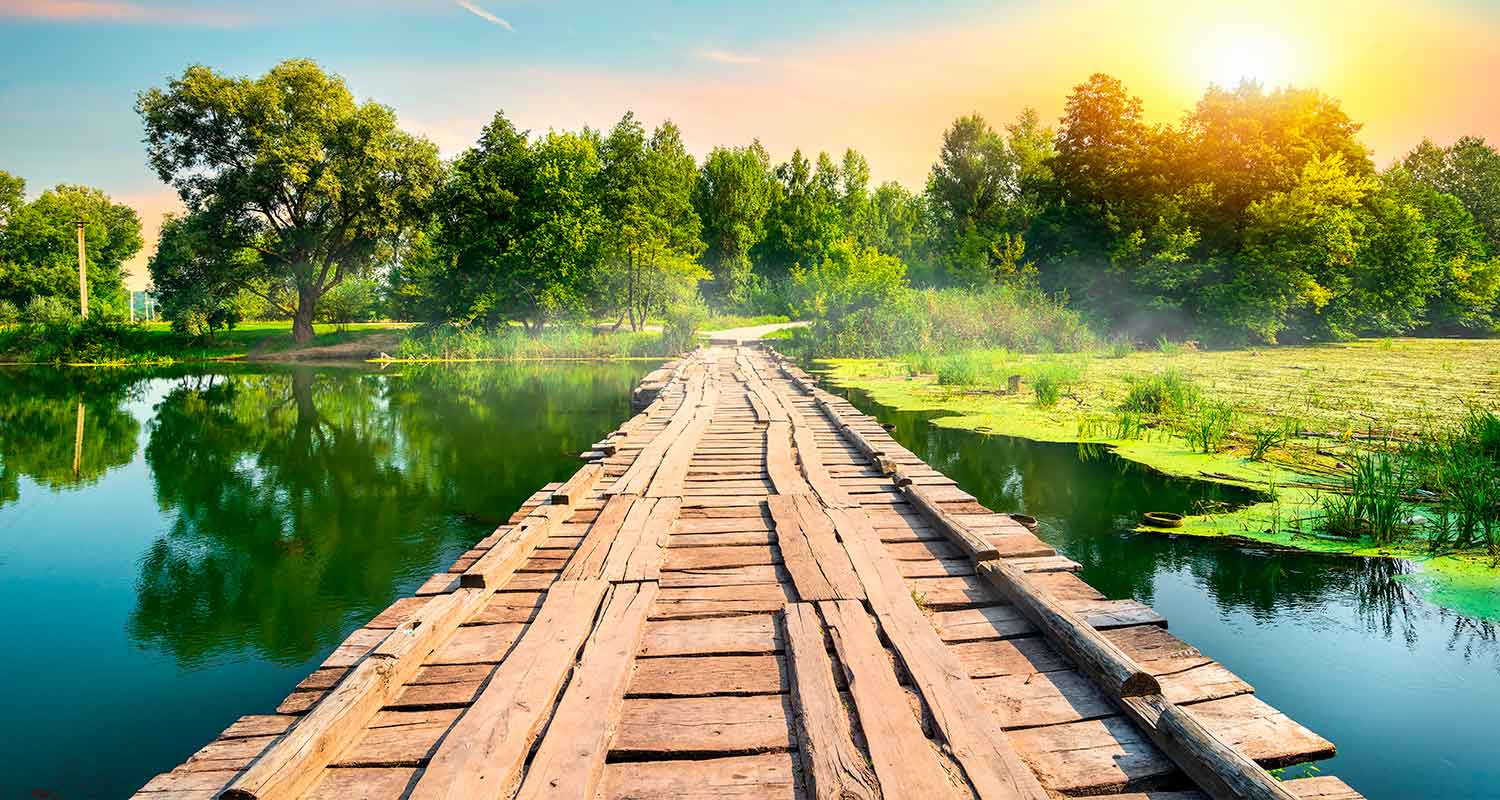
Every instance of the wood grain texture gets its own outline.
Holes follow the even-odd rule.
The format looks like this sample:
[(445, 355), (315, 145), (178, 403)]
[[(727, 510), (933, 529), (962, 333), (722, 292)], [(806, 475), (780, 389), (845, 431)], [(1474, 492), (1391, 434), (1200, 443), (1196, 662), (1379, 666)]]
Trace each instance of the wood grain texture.
[(871, 768), (866, 765), (863, 754), (855, 745), (843, 702), (833, 676), (833, 665), (826, 650), (823, 623), (815, 606), (810, 603), (787, 604), (783, 616), (788, 662), (792, 679), (792, 696), (797, 714), (799, 752), (810, 797), (820, 800), (856, 800), (881, 797), (879, 785)]

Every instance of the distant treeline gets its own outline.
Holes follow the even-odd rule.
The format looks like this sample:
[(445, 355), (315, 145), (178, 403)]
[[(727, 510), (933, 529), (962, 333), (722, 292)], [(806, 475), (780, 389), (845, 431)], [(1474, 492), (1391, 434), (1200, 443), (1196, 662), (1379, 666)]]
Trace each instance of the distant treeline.
[[(313, 318), (373, 313), (466, 326), (521, 322), (534, 332), (553, 319), (600, 319), (637, 328), (677, 307), (710, 303), (727, 310), (817, 317), (825, 334), (852, 344), (893, 325), (874, 309), (962, 307), (983, 315), (985, 303), (918, 297), (913, 290), (932, 289), (1006, 300), (990, 312), (1013, 314), (1018, 300), (1062, 300), (1096, 324), (1138, 338), (1193, 336), (1229, 343), (1413, 332), (1492, 333), (1500, 324), (1500, 153), (1477, 137), (1443, 147), (1426, 141), (1381, 172), (1337, 101), (1314, 90), (1212, 87), (1178, 125), (1148, 125), (1140, 101), (1112, 76), (1095, 75), (1072, 91), (1054, 128), (1028, 108), (999, 130), (977, 114), (959, 118), (947, 132), (921, 192), (891, 181), (872, 186), (869, 164), (856, 150), (810, 157), (799, 150), (777, 165), (759, 143), (714, 148), (699, 164), (670, 120), (649, 131), (628, 112), (612, 129), (528, 133), (498, 112), (472, 148), (445, 164), (428, 141), (401, 131), (389, 107), (356, 103), (343, 82), (308, 61), (287, 61), (259, 78), (228, 78), (201, 66), (139, 97), (150, 165), (183, 196), (189, 214), (168, 222), (150, 269), (163, 312), (188, 331), (211, 330), (248, 314), (291, 317), (298, 337), (310, 336)], [(16, 290), (0, 270), (0, 298), (67, 287)], [(1078, 320), (1070, 316), (1053, 340), (1075, 340)], [(921, 325), (935, 337), (946, 324), (928, 314)], [(8, 224), (0, 233), (0, 262), (11, 237)]]

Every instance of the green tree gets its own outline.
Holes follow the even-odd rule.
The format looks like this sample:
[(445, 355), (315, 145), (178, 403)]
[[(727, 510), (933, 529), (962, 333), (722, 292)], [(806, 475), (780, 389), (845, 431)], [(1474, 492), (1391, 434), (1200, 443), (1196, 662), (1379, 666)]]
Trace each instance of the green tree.
[(729, 302), (737, 304), (746, 302), (752, 273), (749, 253), (765, 235), (765, 219), (775, 192), (774, 178), (766, 150), (756, 141), (748, 147), (730, 149), (716, 147), (710, 152), (700, 170), (693, 195), (694, 207), (703, 225), (704, 259), (713, 275), (715, 293)]
[(8, 219), (24, 205), (25, 189), (25, 180), (0, 169), (0, 230), (4, 227)]
[(635, 331), (641, 329), (652, 315), (659, 313), (670, 303), (695, 290), (699, 280), (708, 276), (694, 260), (704, 247), (700, 239), (701, 224), (691, 201), (697, 178), (696, 164), (684, 147), (678, 127), (669, 121), (656, 128), (649, 140), (633, 114), (627, 113), (603, 141), (603, 205), (608, 226), (606, 237), (610, 265), (609, 292), (605, 297), (606, 305), (621, 309)]
[(1457, 197), (1482, 230), (1489, 255), (1500, 256), (1500, 152), (1481, 137), (1464, 136), (1447, 148), (1442, 148), (1426, 139), (1405, 158), (1404, 164), (1417, 180), (1437, 190)]
[(203, 66), (190, 67), (164, 89), (155, 88), (140, 94), (136, 105), (145, 125), (148, 162), (160, 177), (175, 187), (190, 211), (212, 222), (212, 229), (233, 235), (224, 247), (246, 246), (258, 251), (266, 281), (290, 286), (296, 293), (295, 307), (287, 308), (271, 293), (265, 299), (293, 318), (293, 338), (302, 343), (312, 338), (317, 303), (330, 290), (349, 278), (367, 272), (376, 258), (381, 240), (422, 222), (428, 200), (441, 181), (442, 168), (433, 144), (399, 130), (393, 110), (372, 102), (357, 104), (344, 82), (307, 60), (288, 60), (256, 79), (224, 77)]
[(0, 234), (0, 297), (21, 305), (36, 297), (53, 297), (68, 302), (76, 311), (78, 291), (76, 220), (85, 221), (86, 265), (91, 306), (113, 309), (123, 316), (126, 312), (122, 265), (142, 247), (140, 222), (132, 207), (114, 202), (101, 190), (78, 186), (60, 185), (27, 204), (16, 206), (12, 197)]
[(1493, 331), (1500, 320), (1500, 257), (1487, 256), (1483, 232), (1460, 199), (1418, 179), (1412, 169), (1400, 163), (1381, 174), (1382, 187), (1403, 202), (1420, 210), (1426, 231), (1432, 235), (1438, 282), (1426, 315), (1427, 322), (1440, 331)]
[(228, 239), (212, 229), (212, 222), (199, 215), (169, 216), (163, 223), (156, 251), (148, 263), (154, 292), (163, 316), (172, 322), (173, 330), (193, 336), (212, 336), (217, 329), (233, 327), (241, 318), (236, 300), (243, 287), (258, 281), (262, 270), (257, 253), (249, 248), (222, 249), (221, 244)]
[(832, 245), (826, 257), (809, 267), (798, 267), (792, 272), (790, 306), (797, 316), (816, 320), (817, 324), (834, 326), (845, 316), (860, 310), (891, 303), (906, 289), (905, 266), (899, 259), (862, 245), (850, 237)]
[(839, 177), (831, 159), (826, 153), (820, 154), (817, 170), (797, 148), (788, 161), (776, 167), (776, 176), (779, 187), (769, 214), (766, 235), (752, 257), (760, 273), (771, 278), (785, 277), (794, 266), (816, 264), (844, 234), (842, 221), (843, 213), (838, 201)]
[(1295, 313), (1313, 319), (1337, 296), (1349, 290), (1357, 262), (1359, 240), (1365, 235), (1365, 221), (1358, 207), (1373, 187), (1372, 179), (1349, 172), (1341, 154), (1308, 162), (1296, 184), (1289, 191), (1277, 192), (1249, 206), (1244, 256), (1223, 281), (1208, 288), (1209, 307), (1221, 315), (1222, 325), (1232, 333), (1273, 343)]

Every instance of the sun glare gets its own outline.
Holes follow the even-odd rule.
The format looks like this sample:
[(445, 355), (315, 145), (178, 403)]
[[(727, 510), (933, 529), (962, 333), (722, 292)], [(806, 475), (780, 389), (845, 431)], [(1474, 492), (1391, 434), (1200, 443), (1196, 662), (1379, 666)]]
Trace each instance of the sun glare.
[(1203, 32), (1197, 39), (1194, 62), (1196, 78), (1230, 88), (1247, 79), (1271, 87), (1294, 83), (1296, 62), (1289, 40), (1279, 31), (1254, 25), (1222, 25)]

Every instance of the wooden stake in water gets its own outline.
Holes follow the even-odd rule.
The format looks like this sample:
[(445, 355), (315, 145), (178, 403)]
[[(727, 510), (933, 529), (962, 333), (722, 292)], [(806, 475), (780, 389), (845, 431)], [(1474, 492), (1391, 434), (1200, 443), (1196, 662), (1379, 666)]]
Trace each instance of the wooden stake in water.
[(85, 222), (81, 219), (75, 221), (77, 240), (80, 314), (85, 320), (88, 315), (88, 292), (86, 272)]

